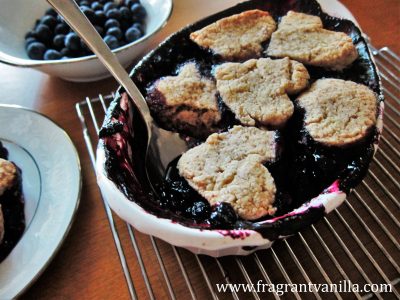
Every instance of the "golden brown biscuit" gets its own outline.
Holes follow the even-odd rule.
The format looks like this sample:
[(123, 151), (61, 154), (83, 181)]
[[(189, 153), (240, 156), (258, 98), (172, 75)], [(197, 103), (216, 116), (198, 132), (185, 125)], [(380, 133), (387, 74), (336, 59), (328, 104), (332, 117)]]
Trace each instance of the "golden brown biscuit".
[(259, 10), (251, 10), (224, 18), (203, 28), (195, 32), (191, 33), (190, 38), (196, 43), (203, 48), (210, 49), (215, 53), (221, 55), (224, 59), (229, 60), (246, 59), (260, 56), (262, 52), (261, 44), (269, 39), (272, 33), (276, 28), (276, 24), (272, 17), (267, 12)]
[(273, 205), (275, 198), (276, 189), (274, 181), (268, 170), (262, 164), (276, 159), (276, 151), (275, 132), (262, 130), (254, 127), (236, 126), (227, 132), (209, 136), (205, 143), (191, 149), (182, 155), (177, 165), (180, 175), (186, 179), (190, 185), (212, 204), (219, 202), (229, 202), (241, 218), (252, 220), (266, 215), (271, 215), (275, 213), (276, 209)]
[(217, 88), (223, 101), (231, 110), (235, 114), (237, 119), (244, 125), (253, 126), (258, 123), (266, 126), (279, 127), (283, 125), (292, 116), (294, 109), (293, 104), (287, 94), (292, 94), (297, 93), (306, 87), (309, 79), (309, 75), (306, 69), (302, 64), (287, 58), (274, 60), (267, 58), (262, 58), (257, 60), (253, 59), (242, 63), (226, 63), (221, 65), (216, 68), (215, 76), (217, 80)]
[(365, 137), (372, 126), (376, 124), (377, 104), (377, 99), (375, 93), (366, 86), (349, 81), (337, 79), (319, 79), (311, 86), (309, 90), (300, 95), (296, 101), (305, 111), (305, 115), (304, 126), (313, 139), (328, 146), (341, 146), (358, 141)]
[(358, 53), (349, 36), (344, 33), (323, 29), (323, 25), (319, 17), (291, 11), (283, 17), (277, 31), (273, 33), (271, 39), (267, 52), (268, 55), (274, 57), (288, 57), (292, 59), (297, 60), (305, 64), (327, 68), (336, 70), (340, 70), (351, 64), (358, 57)]

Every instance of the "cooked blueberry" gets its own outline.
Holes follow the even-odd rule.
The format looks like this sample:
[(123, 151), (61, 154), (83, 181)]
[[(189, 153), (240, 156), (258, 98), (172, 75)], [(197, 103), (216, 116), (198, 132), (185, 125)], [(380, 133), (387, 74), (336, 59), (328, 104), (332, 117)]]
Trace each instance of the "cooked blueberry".
[(107, 12), (107, 11), (118, 7), (117, 6), (114, 2), (109, 2), (105, 4), (104, 7), (104, 11)]
[(54, 34), (67, 34), (70, 30), (69, 26), (67, 24), (63, 23), (64, 24), (57, 24), (54, 30)]
[(237, 220), (237, 216), (233, 208), (229, 203), (221, 202), (222, 203), (218, 203), (212, 207), (212, 213), (211, 211), (210, 221), (213, 226), (220, 228), (230, 228), (234, 225)]
[(114, 49), (118, 47), (119, 46), (118, 39), (114, 36), (110, 35), (106, 35), (104, 39), (104, 42), (108, 45), (110, 49)]
[(97, 32), (102, 36), (103, 36), (104, 32), (104, 31), (103, 27), (99, 26), (95, 25), (97, 26), (94, 26)]
[(137, 3), (136, 3), (131, 6), (131, 11), (134, 17), (141, 19), (145, 18), (147, 14), (146, 10), (145, 9), (141, 4)]
[(119, 20), (121, 18), (121, 14), (119, 10), (116, 8), (115, 8), (108, 10), (106, 13), (106, 17), (110, 19), (112, 18), (113, 19)]
[(196, 219), (194, 220), (201, 221), (207, 219), (210, 215), (210, 205), (204, 201), (196, 201), (191, 206), (186, 209), (186, 215), (191, 218)]
[(137, 27), (132, 26), (126, 31), (125, 36), (127, 42), (132, 42), (140, 38), (141, 37), (141, 33)]
[(55, 27), (57, 25), (57, 21), (55, 17), (50, 15), (45, 15), (45, 16), (41, 18), (41, 24), (47, 25), (50, 29)]
[(25, 41), (25, 45), (26, 49), (31, 43), (33, 43), (37, 41), (34, 37), (28, 37)]
[(48, 49), (45, 53), (44, 55), (44, 59), (47, 60), (57, 60), (62, 58), (62, 57), (61, 53), (56, 50), (52, 49)]
[(52, 33), (50, 29), (47, 25), (41, 24), (40, 24), (36, 27), (35, 32), (35, 34), (40, 41), (44, 43), (46, 43), (51, 40), (52, 36)]
[(103, 5), (97, 1), (96, 1), (92, 3), (91, 6), (91, 7), (94, 11), (103, 10)]
[(127, 20), (131, 20), (132, 16), (132, 14), (129, 8), (124, 6), (119, 9), (120, 13), (122, 19)]
[(109, 35), (114, 36), (119, 40), (121, 40), (123, 36), (121, 29), (118, 27), (112, 27), (107, 30), (106, 35)]
[(42, 43), (38, 42), (34, 42), (30, 44), (29, 45), (27, 48), (27, 52), (28, 56), (32, 59), (39, 60), (43, 59), (43, 56), (46, 50), (46, 46)]
[(103, 26), (107, 19), (103, 11), (95, 11), (95, 24), (97, 24)]
[(110, 19), (106, 21), (104, 27), (106, 30), (112, 27), (120, 27), (120, 23), (116, 20), (114, 19)]
[(45, 15), (49, 15), (55, 17), (57, 17), (57, 12), (52, 8), (50, 8), (46, 10)]
[(67, 35), (66, 34), (65, 41), (65, 46), (69, 49), (73, 51), (78, 51), (80, 48), (80, 39), (77, 35), (77, 34), (72, 32)]

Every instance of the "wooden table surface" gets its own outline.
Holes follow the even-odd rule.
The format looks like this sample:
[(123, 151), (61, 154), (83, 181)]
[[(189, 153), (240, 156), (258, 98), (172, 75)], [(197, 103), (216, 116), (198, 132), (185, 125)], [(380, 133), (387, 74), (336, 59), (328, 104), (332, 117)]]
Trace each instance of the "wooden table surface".
[[(90, 161), (82, 135), (81, 127), (76, 114), (74, 104), (87, 96), (94, 97), (100, 93), (107, 94), (114, 90), (117, 86), (115, 80), (109, 79), (92, 83), (72, 83), (31, 70), (18, 68), (0, 64), (0, 103), (6, 103), (22, 105), (36, 110), (48, 116), (62, 126), (71, 137), (78, 151), (81, 160), (83, 176), (83, 183), (80, 207), (71, 230), (60, 251), (44, 273), (22, 298), (31, 299), (43, 298), (48, 299), (125, 299), (129, 297), (121, 268), (96, 183)], [(364, 1), (342, 0), (356, 18), (364, 31), (371, 39), (375, 47), (387, 46), (396, 52), (400, 54), (400, 2), (396, 0), (373, 0)], [(160, 34), (159, 39), (189, 21), (188, 16), (180, 13), (188, 8), (184, 1), (175, 1), (175, 8), (170, 25)], [(213, 10), (213, 4), (217, 8), (223, 0), (218, 4), (208, 3), (208, 9)]]

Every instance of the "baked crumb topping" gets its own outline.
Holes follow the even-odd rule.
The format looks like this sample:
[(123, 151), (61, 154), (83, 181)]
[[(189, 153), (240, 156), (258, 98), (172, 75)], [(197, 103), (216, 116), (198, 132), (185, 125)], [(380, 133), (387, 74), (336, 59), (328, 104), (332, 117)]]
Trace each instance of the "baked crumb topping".
[(0, 158), (0, 197), (7, 189), (11, 188), (14, 182), (17, 174), (17, 170), (15, 165), (13, 163), (6, 160)]
[(275, 22), (268, 12), (259, 10), (250, 10), (239, 14), (234, 15), (221, 19), (216, 22), (209, 25), (198, 31), (191, 33), (190, 38), (196, 43), (203, 48), (210, 49), (215, 53), (221, 55), (224, 59), (229, 60), (245, 59), (259, 57), (262, 52), (262, 43), (270, 39), (272, 33), (276, 28)]
[(326, 145), (331, 146), (340, 146), (357, 141), (366, 136), (369, 130), (376, 122), (377, 99), (374, 92), (364, 85), (338, 79), (320, 79), (315, 82), (309, 90), (300, 95), (297, 101), (301, 107), (305, 109), (305, 127), (313, 139)]
[(357, 59), (358, 53), (350, 37), (342, 32), (336, 32), (324, 29), (321, 19), (319, 17), (291, 11), (289, 11), (287, 15), (283, 17), (278, 27), (278, 30), (273, 33), (271, 39), (267, 52), (268, 55), (274, 57), (288, 57), (310, 65), (329, 68), (335, 70), (341, 70)]
[(287, 58), (274, 60), (267, 58), (261, 58), (257, 60), (252, 59), (242, 63), (225, 63), (216, 68), (215, 76), (217, 80), (217, 88), (223, 101), (232, 111), (240, 121), (244, 125), (254, 126), (258, 123), (262, 125), (277, 127), (282, 126), (293, 115), (294, 107), (287, 94), (292, 94), (297, 93), (303, 89), (308, 85), (309, 75), (306, 69), (302, 64)]
[(277, 209), (273, 207), (276, 190), (274, 181), (267, 168), (262, 164), (268, 161), (274, 161), (276, 157), (275, 131), (266, 131), (253, 127), (236, 126), (227, 132), (210, 135), (204, 143), (187, 151), (180, 159), (177, 166), (180, 174), (196, 190), (212, 205), (219, 202), (229, 202), (241, 218), (252, 220), (256, 219), (266, 215), (273, 215)]

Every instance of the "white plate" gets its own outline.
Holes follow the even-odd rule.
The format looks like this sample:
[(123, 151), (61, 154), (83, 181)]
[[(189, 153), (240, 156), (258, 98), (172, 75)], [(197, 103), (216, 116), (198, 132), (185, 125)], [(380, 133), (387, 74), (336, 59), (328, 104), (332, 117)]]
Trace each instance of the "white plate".
[(25, 198), (25, 206), (26, 228), (22, 237), (16, 246), (4, 261), (0, 263), (0, 299), (11, 299), (21, 294), (45, 269), (59, 248), (70, 228), (79, 203), (81, 184), (81, 176), (80, 163), (75, 147), (66, 133), (52, 121), (39, 113), (18, 106), (0, 105), (0, 140), (9, 151), (9, 159), (17, 164), (22, 169), (23, 185), (23, 190)]

